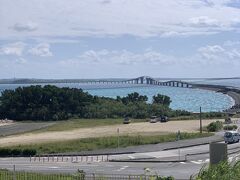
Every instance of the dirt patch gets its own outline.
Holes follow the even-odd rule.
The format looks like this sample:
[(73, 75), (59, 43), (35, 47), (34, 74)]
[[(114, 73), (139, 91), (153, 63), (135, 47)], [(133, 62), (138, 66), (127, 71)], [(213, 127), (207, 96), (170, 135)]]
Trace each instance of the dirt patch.
[(13, 124), (15, 122), (13, 120), (1, 119), (0, 120), (0, 126), (4, 126)]
[[(1, 142), (0, 146), (5, 146), (25, 144), (30, 144), (34, 143), (35, 144), (39, 143), (48, 142), (68, 140), (79, 139), (84, 138), (95, 137), (112, 136), (117, 135), (118, 127), (120, 135), (124, 135), (129, 134), (129, 135), (142, 134), (163, 134), (171, 132), (176, 132), (179, 130), (182, 132), (197, 132), (199, 129), (199, 120), (188, 120), (186, 121), (172, 121), (165, 123), (153, 123), (145, 122), (129, 124), (123, 125), (125, 124), (98, 127), (77, 129), (69, 131), (41, 132), (43, 133), (28, 133), (16, 136), (9, 136), (4, 138), (0, 138), (0, 142)], [(203, 126), (205, 126), (211, 122), (217, 120), (203, 120)]]

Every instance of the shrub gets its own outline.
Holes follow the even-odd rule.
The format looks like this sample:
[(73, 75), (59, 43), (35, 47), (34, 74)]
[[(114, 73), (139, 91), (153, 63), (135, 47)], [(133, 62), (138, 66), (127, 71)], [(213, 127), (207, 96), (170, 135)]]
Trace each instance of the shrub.
[(212, 122), (207, 126), (207, 130), (210, 132), (216, 132), (222, 129), (223, 127), (223, 123), (220, 121), (215, 121), (217, 122)]
[(164, 177), (166, 176), (160, 177), (162, 176), (158, 176), (157, 175), (156, 180), (174, 180), (174, 177), (170, 176)]
[(34, 149), (23, 149), (22, 154), (24, 156), (32, 156), (37, 154), (37, 151)]
[(10, 155), (17, 156), (21, 155), (22, 154), (22, 150), (18, 149), (13, 149), (10, 151)]
[(227, 162), (223, 162), (217, 165), (209, 166), (209, 168), (205, 169), (206, 168), (202, 168), (195, 179), (200, 180), (236, 180), (240, 179), (240, 161), (239, 161), (233, 165)]
[(225, 130), (235, 130), (239, 127), (236, 125), (227, 125), (222, 128)]
[(6, 148), (2, 148), (4, 149), (0, 149), (0, 156), (5, 157), (5, 156), (9, 156), (11, 154), (11, 150)]
[(22, 149), (24, 150), (18, 149), (17, 149), (4, 148), (0, 149), (0, 156), (2, 157), (17, 156), (32, 156), (37, 154), (37, 151), (34, 149)]

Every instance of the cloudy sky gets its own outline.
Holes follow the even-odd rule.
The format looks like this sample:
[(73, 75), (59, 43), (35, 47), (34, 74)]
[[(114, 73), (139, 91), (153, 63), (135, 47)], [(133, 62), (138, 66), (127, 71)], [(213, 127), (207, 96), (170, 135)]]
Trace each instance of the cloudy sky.
[(240, 76), (240, 0), (112, 0), (0, 0), (0, 79), (5, 78), (97, 78), (124, 77), (137, 77), (143, 75), (147, 75), (155, 77), (227, 77)]

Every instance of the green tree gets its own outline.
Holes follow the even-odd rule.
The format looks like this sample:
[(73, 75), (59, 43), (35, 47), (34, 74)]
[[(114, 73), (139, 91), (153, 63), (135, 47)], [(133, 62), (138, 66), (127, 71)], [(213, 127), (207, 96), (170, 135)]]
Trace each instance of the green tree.
[(160, 104), (164, 105), (169, 106), (171, 102), (170, 97), (164, 95), (158, 94), (155, 96), (153, 96), (153, 103), (156, 104)]

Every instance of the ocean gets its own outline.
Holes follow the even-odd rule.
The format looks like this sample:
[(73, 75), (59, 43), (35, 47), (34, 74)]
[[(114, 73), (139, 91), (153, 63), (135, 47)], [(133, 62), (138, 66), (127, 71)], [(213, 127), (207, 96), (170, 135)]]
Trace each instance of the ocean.
[[(230, 97), (224, 94), (211, 91), (207, 90), (186, 88), (170, 87), (156, 86), (150, 85), (146, 86), (142, 85), (135, 85), (123, 84), (125, 85), (117, 84), (104, 84), (98, 85), (100, 84), (72, 83), (56, 83), (58, 84), (51, 83), (51, 85), (55, 85), (61, 87), (80, 88), (89, 93), (93, 95), (108, 97), (115, 98), (118, 96), (125, 96), (130, 93), (134, 92), (138, 92), (139, 94), (148, 96), (148, 102), (150, 103), (152, 100), (152, 96), (153, 96), (159, 93), (160, 94), (166, 95), (170, 97), (172, 101), (170, 107), (175, 110), (186, 110), (192, 112), (199, 112), (200, 106), (202, 107), (202, 112), (218, 112), (226, 109), (230, 107), (234, 104), (234, 100)], [(32, 84), (0, 84), (0, 92), (6, 89), (14, 89), (20, 86), (29, 86)], [(38, 84), (41, 85), (47, 85), (45, 84)]]

